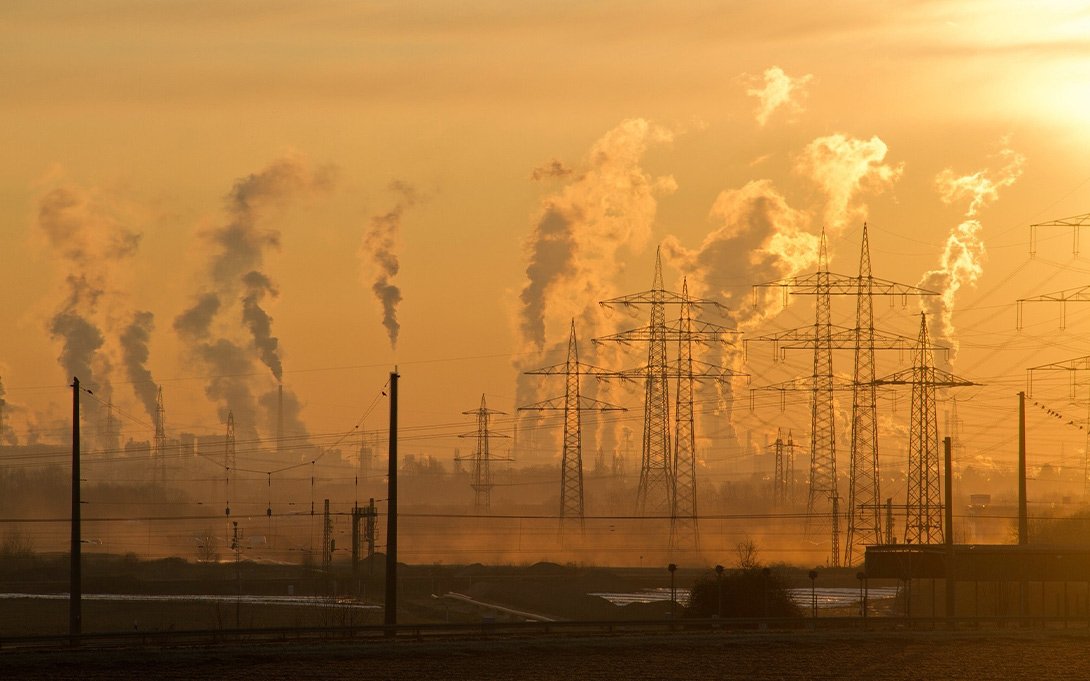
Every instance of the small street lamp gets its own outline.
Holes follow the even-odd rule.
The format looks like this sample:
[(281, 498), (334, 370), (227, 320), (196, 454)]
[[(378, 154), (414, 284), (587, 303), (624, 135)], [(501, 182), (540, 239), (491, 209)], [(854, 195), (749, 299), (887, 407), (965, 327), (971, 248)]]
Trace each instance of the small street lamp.
[(766, 567), (762, 569), (763, 581), (764, 609), (764, 615), (766, 619), (769, 615), (769, 594), (768, 583), (771, 572), (770, 568)]
[(724, 569), (723, 565), (716, 565), (715, 570), (717, 577), (717, 616), (721, 619), (723, 614), (721, 580)]
[(859, 580), (860, 590), (860, 606), (863, 618), (866, 618), (867, 614), (866, 609), (866, 597), (864, 589), (864, 585), (866, 577), (865, 573), (862, 571), (858, 571), (855, 577)]
[(816, 579), (819, 573), (815, 570), (810, 570), (808, 575), (811, 580), (812, 584), (812, 617), (816, 618)]
[(671, 609), (670, 611), (671, 619), (675, 619), (676, 607), (676, 595), (674, 574), (677, 569), (677, 565), (672, 563), (667, 566), (670, 573), (671, 585)]

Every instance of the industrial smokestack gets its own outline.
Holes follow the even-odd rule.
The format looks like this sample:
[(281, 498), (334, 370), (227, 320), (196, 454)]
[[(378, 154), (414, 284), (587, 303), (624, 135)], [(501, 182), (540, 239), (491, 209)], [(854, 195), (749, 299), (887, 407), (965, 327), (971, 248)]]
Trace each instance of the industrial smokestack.
[(283, 387), (281, 383), (278, 387), (277, 419), (276, 442), (276, 450), (279, 454), (283, 448), (283, 442), (284, 432), (283, 427), (284, 423), (283, 416)]

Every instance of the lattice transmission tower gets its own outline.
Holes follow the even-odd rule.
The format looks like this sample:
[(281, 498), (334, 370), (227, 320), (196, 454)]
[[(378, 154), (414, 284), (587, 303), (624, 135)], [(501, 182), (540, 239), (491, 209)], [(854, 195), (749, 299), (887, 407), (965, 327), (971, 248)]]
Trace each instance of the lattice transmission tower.
[(566, 362), (561, 364), (525, 372), (529, 375), (564, 375), (566, 389), (564, 397), (553, 398), (520, 407), (518, 411), (562, 411), (564, 415), (564, 431), (561, 470), (560, 511), (560, 529), (562, 537), (577, 530), (581, 537), (585, 532), (583, 480), (581, 412), (586, 411), (626, 411), (626, 409), (583, 396), (580, 391), (581, 376), (587, 375), (600, 377), (617, 373), (579, 362), (574, 318), (571, 323)]
[(233, 411), (229, 411), (226, 434), (225, 443), (224, 470), (225, 468), (225, 495), (226, 501), (225, 514), (230, 517), (230, 480), (232, 471), (234, 471), (236, 464), (236, 446), (235, 425), (233, 415)]
[(917, 345), (914, 350), (912, 367), (875, 381), (875, 385), (912, 385), (912, 398), (909, 437), (905, 543), (930, 544), (943, 542), (943, 507), (940, 462), (942, 444), (939, 440), (936, 393), (936, 388), (971, 386), (976, 384), (934, 367), (934, 354), (927, 328), (926, 314), (921, 313), (921, 322)]
[[(647, 363), (642, 367), (618, 373), (629, 378), (639, 378), (645, 381), (645, 410), (643, 449), (636, 512), (642, 515), (668, 515), (671, 520), (671, 546), (687, 544), (695, 547), (698, 540), (695, 474), (695, 431), (693, 423), (693, 381), (726, 381), (736, 374), (728, 369), (692, 359), (692, 344), (723, 344), (732, 342), (727, 338), (737, 331), (692, 317), (692, 309), (710, 307), (721, 311), (727, 308), (717, 301), (689, 297), (686, 282), (681, 293), (664, 290), (662, 280), (661, 251), (656, 254), (655, 273), (651, 290), (600, 302), (605, 307), (621, 305), (631, 308), (646, 305), (650, 307), (650, 325), (594, 339), (595, 343), (647, 343)], [(673, 428), (671, 424), (669, 384), (672, 377), (678, 386)], [(675, 324), (666, 324), (666, 305), (679, 305), (679, 321)], [(668, 344), (676, 340), (679, 349), (677, 359), (671, 363), (668, 353)]]
[(491, 464), (495, 462), (504, 462), (513, 460), (507, 456), (494, 456), (490, 450), (490, 438), (508, 436), (489, 430), (490, 418), (495, 415), (505, 415), (505, 412), (487, 409), (485, 395), (482, 394), (480, 408), (461, 412), (466, 415), (473, 415), (477, 417), (477, 428), (475, 432), (463, 434), (458, 437), (475, 438), (477, 442), (476, 450), (471, 455), (456, 457), (459, 461), (471, 460), (473, 480), (471, 486), (474, 491), (474, 507), (477, 514), (490, 510), (492, 488), (494, 487)]
[[(1023, 305), (1027, 302), (1060, 302), (1060, 329), (1066, 329), (1066, 309), (1069, 302), (1079, 303), (1090, 302), (1090, 286), (1083, 286), (1017, 300), (1016, 328), (1021, 331), (1023, 316)], [(1082, 227), (1090, 226), (1090, 213), (1030, 225), (1030, 258), (1036, 257), (1037, 230), (1041, 227), (1051, 227), (1060, 226), (1072, 228), (1072, 254), (1077, 257), (1079, 253), (1079, 236)], [(1075, 399), (1077, 372), (1090, 370), (1090, 356), (1081, 357), (1034, 367), (1028, 368), (1028, 393), (1032, 395), (1033, 385), (1033, 376), (1035, 371), (1068, 371), (1070, 378), (1070, 398)], [(1084, 452), (1084, 495), (1090, 496), (1090, 399), (1088, 399), (1086, 431), (1087, 435)]]
[(155, 419), (155, 428), (153, 444), (153, 464), (155, 481), (161, 485), (166, 482), (166, 460), (165, 409), (163, 399), (162, 387), (160, 386), (157, 392)]
[[(831, 561), (834, 566), (840, 565), (839, 501), (836, 448), (834, 391), (846, 390), (852, 391), (852, 409), (847, 530), (843, 559), (849, 565), (859, 557), (861, 545), (882, 543), (875, 380), (875, 350), (905, 351), (913, 346), (912, 338), (875, 329), (873, 319), (873, 296), (899, 297), (905, 302), (908, 296), (939, 295), (932, 291), (905, 284), (874, 278), (871, 268), (868, 229), (864, 223), (860, 253), (859, 275), (851, 276), (828, 272), (827, 237), (823, 231), (820, 240), (818, 267), (814, 274), (757, 285), (761, 287), (780, 286), (786, 295), (811, 295), (815, 297), (815, 323), (813, 327), (803, 327), (750, 340), (773, 342), (775, 358), (785, 349), (810, 349), (814, 350), (813, 373), (808, 379), (762, 388), (782, 391), (808, 389), (811, 394), (810, 486), (807, 501), (807, 513), (811, 523), (820, 517), (816, 507), (827, 501), (830, 506), (830, 541)], [(833, 325), (831, 319), (831, 298), (833, 295), (857, 297), (855, 328)], [(851, 381), (839, 380), (833, 373), (832, 352), (835, 348), (854, 350), (854, 373)]]
[(773, 505), (778, 508), (783, 508), (794, 502), (794, 451), (795, 447), (790, 429), (785, 441), (781, 427), (777, 432), (777, 436), (772, 446), (774, 454), (773, 499)]

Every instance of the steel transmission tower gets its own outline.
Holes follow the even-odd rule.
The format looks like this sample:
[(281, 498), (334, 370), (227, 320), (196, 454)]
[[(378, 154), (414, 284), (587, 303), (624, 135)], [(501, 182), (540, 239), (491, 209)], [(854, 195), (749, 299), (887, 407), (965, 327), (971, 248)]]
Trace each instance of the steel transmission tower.
[(230, 476), (236, 465), (236, 448), (235, 425), (233, 415), (233, 411), (229, 411), (225, 443), (226, 443), (224, 463), (225, 473), (225, 493), (226, 501), (225, 514), (230, 517)]
[[(1047, 372), (1066, 371), (1069, 376), (1069, 396), (1073, 401), (1076, 397), (1078, 372), (1090, 370), (1090, 355), (1028, 368), (1028, 394), (1032, 397), (1034, 372), (1043, 371)], [(1088, 400), (1086, 429), (1087, 435), (1084, 453), (1084, 495), (1090, 495), (1090, 400)]]
[[(875, 350), (905, 350), (912, 346), (912, 338), (875, 330), (873, 320), (873, 297), (939, 295), (933, 291), (872, 277), (868, 231), (864, 223), (861, 246), (859, 273), (856, 277), (829, 272), (826, 234), (821, 234), (818, 268), (814, 274), (758, 285), (762, 287), (780, 286), (786, 294), (815, 296), (815, 325), (752, 339), (773, 342), (775, 358), (785, 349), (814, 349), (813, 374), (806, 380), (771, 386), (762, 389), (787, 390), (809, 389), (811, 397), (810, 486), (806, 512), (811, 520), (817, 516), (816, 507), (826, 499), (835, 510), (831, 516), (831, 552), (833, 566), (840, 565), (839, 516), (839, 494), (837, 486), (834, 390), (851, 390), (853, 396), (846, 542), (844, 548), (844, 561), (851, 565), (861, 544), (882, 542), (878, 456), (875, 375)], [(855, 328), (835, 326), (831, 322), (831, 299), (833, 295), (857, 297)], [(832, 349), (851, 349), (855, 352), (854, 374), (850, 383), (838, 380), (833, 373)]]
[(794, 445), (791, 431), (788, 432), (787, 441), (783, 439), (782, 427), (777, 432), (777, 436), (772, 446), (774, 453), (773, 505), (778, 508), (786, 507), (793, 502), (794, 470)]
[(496, 457), (491, 454), (489, 441), (491, 437), (507, 437), (489, 430), (489, 422), (492, 415), (505, 415), (505, 412), (490, 409), (486, 407), (485, 395), (482, 393), (481, 404), (478, 409), (462, 412), (464, 415), (476, 415), (478, 426), (477, 431), (458, 436), (465, 438), (475, 438), (477, 442), (476, 450), (473, 454), (457, 459), (463, 461), (468, 459), (472, 461), (473, 481), (471, 485), (475, 493), (474, 500), (475, 513), (486, 512), (490, 510), (491, 491), (494, 485), (492, 479), (491, 462), (511, 461), (510, 457)]
[(164, 484), (166, 480), (165, 443), (166, 445), (165, 426), (165, 411), (161, 385), (157, 393), (153, 461), (155, 481), (160, 484)]
[(574, 318), (571, 325), (566, 362), (562, 364), (526, 372), (529, 375), (565, 375), (566, 390), (564, 398), (554, 398), (517, 408), (521, 411), (564, 411), (564, 434), (561, 470), (560, 511), (560, 530), (563, 535), (578, 528), (580, 536), (585, 533), (584, 514), (583, 471), (581, 451), (581, 411), (626, 411), (626, 409), (581, 396), (580, 391), (580, 377), (584, 375), (600, 376), (616, 374), (611, 372), (579, 362)]
[[(644, 438), (636, 510), (640, 515), (668, 515), (671, 519), (671, 544), (676, 545), (691, 531), (692, 542), (696, 542), (695, 433), (693, 426), (692, 382), (696, 380), (725, 381), (736, 374), (727, 369), (692, 359), (692, 343), (727, 343), (726, 335), (738, 333), (728, 328), (692, 318), (692, 309), (709, 306), (723, 311), (726, 307), (716, 301), (688, 297), (686, 282), (681, 293), (664, 290), (662, 280), (661, 251), (657, 254), (652, 290), (600, 302), (605, 307), (621, 305), (632, 308), (647, 304), (650, 308), (650, 325), (594, 339), (595, 343), (647, 343), (647, 365), (618, 374), (628, 378), (642, 378), (645, 382)], [(675, 406), (675, 428), (670, 427), (669, 380), (671, 376), (679, 383), (678, 402)], [(681, 306), (678, 324), (666, 325), (666, 305)], [(670, 363), (667, 350), (669, 341), (679, 342), (679, 356), (676, 362)], [(683, 439), (680, 450), (683, 461), (679, 466), (676, 446), (679, 438)], [(679, 475), (682, 501), (680, 508), (678, 501)], [(679, 417), (682, 421), (679, 431), (675, 432)]]
[(934, 356), (927, 328), (926, 314), (921, 313), (921, 324), (912, 367), (875, 381), (875, 385), (912, 385), (912, 399), (908, 459), (905, 543), (936, 544), (943, 541), (943, 526), (940, 460), (941, 443), (939, 439), (936, 403), (936, 388), (941, 387), (956, 387), (977, 385), (972, 382), (936, 368), (934, 364)]

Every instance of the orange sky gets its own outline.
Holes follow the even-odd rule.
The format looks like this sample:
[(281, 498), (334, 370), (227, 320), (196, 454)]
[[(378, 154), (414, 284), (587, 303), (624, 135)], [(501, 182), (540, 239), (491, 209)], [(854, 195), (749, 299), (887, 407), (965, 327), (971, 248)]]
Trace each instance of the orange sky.
[[(968, 455), (1010, 460), (1015, 392), (1024, 385), (1025, 367), (1090, 353), (1080, 334), (1090, 321), (1090, 311), (1071, 307), (1063, 334), (1050, 307), (1028, 308), (1026, 330), (1014, 332), (1014, 299), (1082, 284), (1087, 267), (1071, 258), (1069, 233), (1043, 232), (1037, 260), (1029, 260), (1029, 223), (1090, 212), (1090, 136), (1083, 120), (1090, 100), (1090, 12), (1067, 2), (693, 3), (330, 2), (143, 2), (117, 0), (86, 6), (44, 0), (1, 9), (0, 170), (0, 296), (0, 364), (9, 424), (22, 441), (30, 428), (53, 440), (69, 409), (61, 338), (48, 330), (67, 297), (66, 274), (83, 273), (101, 296), (75, 306), (104, 336), (89, 381), (111, 380), (114, 401), (129, 414), (123, 436), (148, 439), (148, 416), (122, 367), (121, 335), (137, 310), (154, 314), (146, 367), (165, 390), (170, 431), (221, 432), (217, 403), (204, 395), (214, 372), (175, 329), (174, 320), (215, 286), (212, 271), (221, 252), (210, 235), (239, 219), (226, 198), (252, 173), (263, 184), (248, 221), (257, 236), (278, 232), (279, 247), (261, 247), (258, 268), (272, 283), (259, 304), (270, 317), (286, 386), (303, 404), (301, 418), (312, 435), (348, 432), (376, 397), (395, 361), (402, 371), (403, 424), (449, 427), (408, 447), (448, 459), (483, 392), (494, 409), (514, 410), (518, 367), (550, 364), (523, 333), (534, 228), (552, 206), (570, 217), (577, 258), (546, 289), (539, 317), (547, 346), (564, 341), (571, 316), (582, 316), (583, 355), (592, 360), (589, 336), (630, 323), (622, 316), (591, 316), (600, 298), (647, 288), (656, 244), (668, 243), (667, 279), (673, 286), (684, 272), (702, 293), (748, 302), (750, 280), (712, 256), (717, 240), (739, 235), (746, 206), (779, 196), (778, 229), (791, 229), (797, 244), (828, 226), (835, 270), (854, 274), (862, 220), (869, 221), (875, 276), (914, 284), (938, 266), (950, 230), (974, 218), (986, 251), (976, 283), (966, 281), (952, 299), (957, 371), (988, 386), (962, 392)], [(392, 352), (372, 288), (377, 273), (364, 234), (403, 199), (394, 181), (414, 187), (392, 246), (400, 262), (399, 346)], [(256, 396), (276, 386), (240, 317), (245, 287), (237, 277), (219, 288), (224, 307), (210, 338), (234, 342), (252, 374), (236, 381)], [(759, 439), (778, 424), (806, 432), (805, 396), (783, 415), (770, 399), (752, 415), (739, 403), (735, 425)], [(1043, 460), (1079, 456), (1084, 435), (1046, 422), (1038, 429)], [(756, 386), (808, 370), (803, 352), (776, 366), (758, 348), (747, 366)], [(809, 323), (809, 301), (801, 301), (750, 330), (760, 332)], [(878, 309), (881, 325), (914, 336), (916, 304)], [(1080, 419), (1087, 405), (1069, 405), (1062, 380), (1045, 397)], [(886, 416), (891, 435), (907, 417), (907, 393)], [(50, 233), (42, 210), (51, 197), (66, 201)], [(616, 390), (614, 397), (639, 411), (639, 391)], [(725, 475), (731, 461), (707, 459), (708, 475)], [(555, 160), (566, 173), (530, 178)], [(383, 427), (384, 408), (366, 421), (368, 429)], [(290, 179), (273, 183), (270, 168), (287, 169)], [(853, 310), (838, 302), (837, 317), (848, 324)], [(115, 240), (139, 234), (122, 254)], [(536, 451), (526, 464), (555, 459)], [(904, 367), (891, 357), (878, 372)], [(264, 419), (249, 426), (271, 436)], [(540, 391), (561, 394), (559, 382)]]

